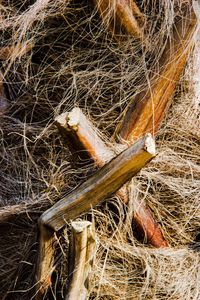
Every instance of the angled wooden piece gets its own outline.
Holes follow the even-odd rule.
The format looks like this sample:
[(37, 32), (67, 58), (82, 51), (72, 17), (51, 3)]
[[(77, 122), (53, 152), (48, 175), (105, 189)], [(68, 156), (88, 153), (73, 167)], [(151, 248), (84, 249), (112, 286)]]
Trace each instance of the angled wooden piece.
[(177, 21), (174, 25), (174, 30), (172, 35), (166, 46), (166, 48), (159, 62), (158, 71), (158, 75), (151, 75), (151, 87), (139, 93), (131, 102), (128, 108), (125, 110), (122, 122), (118, 127), (116, 133), (119, 137), (120, 140), (125, 140), (131, 142), (137, 139), (145, 133), (149, 132), (153, 134), (153, 135), (157, 133), (168, 108), (169, 108), (177, 84), (185, 67), (187, 60), (192, 48), (193, 44), (192, 38), (196, 28), (197, 22), (196, 16), (193, 10), (192, 10), (187, 5), (185, 13), (180, 20)]
[(150, 135), (146, 135), (140, 139), (133, 145), (124, 151), (98, 171), (90, 178), (70, 194), (59, 201), (41, 215), (40, 224), (48, 227), (55, 231), (57, 231), (63, 227), (66, 223), (68, 221), (75, 218), (85, 211), (86, 211), (100, 203), (100, 202), (114, 193), (126, 182), (139, 172), (156, 154), (154, 141)]
[(37, 276), (37, 300), (42, 299), (47, 289), (50, 284), (51, 274), (53, 270), (54, 255), (55, 249), (55, 240), (53, 232), (59, 230), (65, 226), (66, 222), (77, 217), (82, 213), (86, 211), (114, 193), (127, 181), (131, 178), (156, 155), (154, 141), (150, 135), (146, 135), (137, 141), (134, 145), (127, 149), (112, 160), (101, 169), (99, 170), (90, 178), (70, 194), (59, 201), (49, 209), (43, 213), (39, 220), (40, 236), (40, 241)]
[(95, 253), (96, 247), (95, 237), (94, 233), (94, 229), (91, 222), (85, 221), (77, 221), (71, 223), (72, 231), (72, 237), (70, 247), (70, 271), (71, 279), (69, 291), (66, 297), (66, 300), (84, 300), (88, 299), (89, 281), (89, 277), (91, 270)]
[[(56, 124), (61, 132), (65, 140), (74, 140), (74, 147), (80, 149), (85, 149), (94, 162), (97, 167), (101, 167), (107, 163), (110, 159), (115, 157), (116, 155), (115, 151), (107, 146), (101, 139), (99, 135), (92, 122), (90, 122), (79, 108), (74, 108), (71, 112), (62, 114), (56, 118)], [(135, 203), (136, 210), (134, 214), (133, 220), (142, 236), (145, 236), (147, 242), (151, 244), (156, 247), (166, 247), (167, 243), (164, 238), (161, 230), (156, 222), (153, 217), (151, 211), (144, 206), (144, 204), (137, 202), (139, 203)], [(115, 193), (121, 200), (123, 202), (127, 204), (129, 200), (128, 198), (127, 187), (123, 186)]]

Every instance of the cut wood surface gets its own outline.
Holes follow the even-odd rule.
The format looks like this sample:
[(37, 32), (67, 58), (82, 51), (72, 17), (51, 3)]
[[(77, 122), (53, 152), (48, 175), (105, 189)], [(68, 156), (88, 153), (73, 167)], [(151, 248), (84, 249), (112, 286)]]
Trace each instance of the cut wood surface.
[(70, 247), (70, 271), (71, 279), (69, 291), (67, 295), (66, 300), (83, 300), (88, 299), (89, 282), (90, 280), (89, 278), (92, 266), (95, 253), (96, 245), (93, 226), (91, 222), (85, 221), (78, 221), (76, 222), (72, 222), (72, 237)]
[(128, 109), (126, 109), (122, 123), (117, 129), (116, 134), (120, 136), (120, 140), (133, 141), (148, 132), (152, 133), (153, 135), (157, 133), (168, 108), (169, 108), (177, 84), (185, 67), (188, 57), (191, 52), (193, 44), (192, 38), (196, 28), (197, 22), (196, 16), (193, 10), (187, 6), (187, 10), (182, 18), (174, 24), (174, 31), (167, 44), (164, 52), (158, 64), (158, 75), (152, 74), (150, 79), (151, 81), (151, 87), (149, 87), (145, 90), (139, 93), (131, 102)]
[(92, 207), (100, 203), (101, 201), (115, 193), (123, 184), (129, 180), (136, 174), (156, 155), (155, 150), (155, 145), (154, 141), (150, 135), (146, 135), (141, 138), (133, 145), (124, 151), (98, 171), (90, 178), (70, 194), (59, 201), (41, 215), (40, 223), (56, 231), (62, 228), (66, 223), (68, 221), (75, 218), (85, 211), (87, 211)]
[[(66, 140), (70, 139), (74, 140), (74, 147), (83, 148), (87, 151), (89, 155), (93, 160), (96, 166), (101, 167), (106, 164), (106, 162), (115, 157), (116, 153), (105, 144), (101, 139), (92, 122), (90, 122), (79, 108), (75, 108), (69, 113), (64, 113), (56, 118), (56, 123), (63, 136)], [(148, 243), (149, 243), (156, 247), (166, 247), (167, 243), (164, 238), (161, 230), (159, 226), (154, 219), (150, 210), (144, 206), (144, 204), (138, 201), (135, 205), (136, 211), (135, 209), (133, 220), (136, 225), (138, 230), (142, 236), (144, 236)], [(116, 194), (121, 200), (123, 202), (127, 204), (129, 200), (128, 195), (127, 188), (128, 187), (124, 186), (118, 190)]]
[(52, 230), (46, 227), (41, 225), (40, 228), (40, 233), (39, 250), (37, 268), (37, 275), (36, 296), (36, 300), (40, 300), (44, 298), (43, 297), (47, 289), (51, 284), (51, 275), (54, 269), (54, 267), (53, 269), (55, 249), (56, 243), (54, 234)]

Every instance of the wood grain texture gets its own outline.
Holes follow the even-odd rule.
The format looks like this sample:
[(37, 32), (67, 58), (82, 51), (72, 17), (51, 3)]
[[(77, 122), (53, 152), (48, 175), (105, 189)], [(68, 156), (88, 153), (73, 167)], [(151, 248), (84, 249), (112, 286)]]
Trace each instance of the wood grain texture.
[(68, 221), (75, 218), (85, 211), (87, 211), (92, 207), (100, 203), (100, 202), (114, 193), (126, 182), (139, 172), (156, 154), (154, 141), (150, 135), (146, 135), (140, 139), (133, 145), (124, 151), (99, 170), (95, 174), (69, 195), (59, 201), (48, 210), (41, 215), (40, 223), (56, 231), (62, 228), (66, 223)]
[(121, 139), (131, 142), (137, 139), (145, 133), (149, 132), (155, 135), (158, 131), (165, 115), (171, 103), (172, 99), (177, 83), (180, 79), (193, 45), (192, 38), (196, 28), (197, 20), (194, 11), (187, 6), (181, 19), (174, 24), (174, 30), (172, 35), (166, 46), (166, 48), (158, 64), (158, 76), (151, 75), (151, 87), (143, 91), (136, 96), (125, 111), (122, 123), (118, 127), (116, 133)]
[[(69, 113), (64, 113), (56, 118), (56, 123), (63, 136), (65, 140), (69, 139), (74, 141), (74, 146), (76, 150), (85, 149), (94, 162), (97, 167), (101, 167), (107, 163), (110, 159), (116, 157), (116, 154), (113, 149), (110, 149), (102, 140), (95, 128), (93, 124), (90, 122), (79, 108), (75, 108)], [(147, 242), (156, 247), (165, 247), (168, 245), (166, 241), (163, 236), (162, 232), (159, 226), (154, 219), (152, 214), (150, 210), (146, 208), (144, 204), (139, 202), (135, 203), (136, 211), (134, 212), (133, 221), (136, 226), (138, 231), (142, 237), (144, 237)], [(116, 193), (116, 194), (123, 203), (127, 204), (129, 200), (128, 193), (126, 185), (122, 186)]]
[(37, 281), (36, 288), (36, 300), (40, 300), (44, 298), (43, 297), (46, 291), (51, 284), (51, 275), (54, 269), (53, 267), (54, 261), (55, 247), (56, 245), (55, 236), (52, 230), (46, 227), (41, 225), (40, 228), (40, 233), (39, 250), (37, 266), (37, 273), (36, 277)]
[(69, 291), (66, 297), (66, 300), (84, 300), (88, 299), (89, 282), (90, 280), (89, 278), (92, 267), (94, 257), (96, 248), (96, 243), (95, 238), (94, 229), (91, 222), (85, 221), (78, 221), (76, 222), (72, 222), (72, 237), (70, 245), (70, 270), (71, 278)]
[(111, 160), (112, 158), (116, 156), (116, 153), (112, 150), (103, 142), (98, 133), (96, 129), (90, 121), (89, 121), (78, 107), (71, 110), (71, 112), (67, 112), (60, 115), (54, 120), (63, 137), (67, 142), (73, 143), (73, 147), (81, 152), (87, 152), (94, 162), (96, 166), (101, 167)]

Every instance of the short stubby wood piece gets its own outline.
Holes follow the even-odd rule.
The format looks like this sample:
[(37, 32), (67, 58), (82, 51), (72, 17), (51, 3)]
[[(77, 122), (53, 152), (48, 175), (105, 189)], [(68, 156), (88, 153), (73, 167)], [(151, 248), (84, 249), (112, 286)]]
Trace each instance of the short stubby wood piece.
[(94, 258), (96, 249), (96, 245), (94, 229), (91, 222), (85, 221), (75, 221), (77, 222), (72, 222), (71, 226), (72, 230), (72, 236), (70, 246), (70, 275), (71, 279), (68, 294), (67, 292), (66, 300), (84, 300), (88, 299), (88, 296), (90, 284), (90, 275), (92, 268)]

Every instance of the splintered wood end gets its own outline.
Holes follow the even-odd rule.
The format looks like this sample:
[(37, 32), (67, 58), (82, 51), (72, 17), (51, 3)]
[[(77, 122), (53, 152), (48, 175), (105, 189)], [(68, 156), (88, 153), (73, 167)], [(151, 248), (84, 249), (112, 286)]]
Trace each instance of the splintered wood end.
[(70, 284), (69, 291), (67, 295), (66, 300), (83, 300), (88, 299), (88, 293), (90, 282), (90, 273), (92, 268), (94, 256), (95, 255), (96, 245), (94, 229), (91, 222), (85, 221), (76, 221), (71, 223), (72, 231), (72, 236), (70, 246), (70, 269), (71, 279)]
[(71, 143), (74, 149), (80, 151), (80, 154), (84, 154), (87, 153), (89, 157), (93, 159), (94, 163), (101, 168), (105, 163), (109, 161), (115, 156), (115, 152), (110, 149), (101, 138), (98, 133), (98, 131), (89, 119), (85, 116), (80, 108), (76, 107), (69, 112), (65, 112), (55, 118), (55, 122), (63, 137), (66, 141)]
[(154, 139), (153, 139), (151, 134), (149, 132), (147, 135), (146, 133), (145, 147), (146, 151), (151, 154), (153, 155), (151, 156), (156, 156), (156, 148)]

